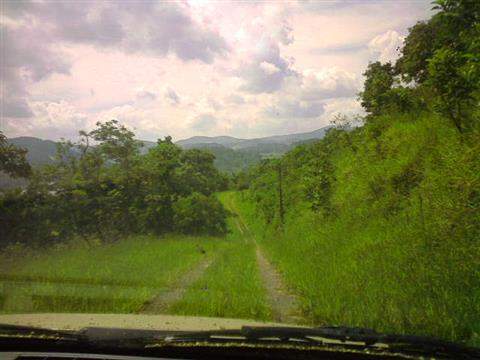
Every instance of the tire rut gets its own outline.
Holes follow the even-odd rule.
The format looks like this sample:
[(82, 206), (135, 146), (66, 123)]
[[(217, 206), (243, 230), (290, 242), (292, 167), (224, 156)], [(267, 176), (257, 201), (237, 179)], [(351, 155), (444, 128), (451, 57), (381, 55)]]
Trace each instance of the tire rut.
[(204, 273), (214, 260), (211, 259), (204, 259), (199, 264), (184, 275), (175, 285), (175, 287), (159, 294), (150, 300), (143, 304), (138, 313), (143, 314), (163, 314), (167, 313), (171, 305), (182, 299), (188, 288), (201, 278)]
[(263, 254), (257, 244), (256, 252), (257, 262), (263, 282), (265, 288), (267, 292), (268, 299), (271, 307), (273, 320), (279, 322), (296, 324), (304, 322), (301, 312), (298, 298), (288, 291), (279, 272), (275, 268), (267, 259)]
[(232, 200), (228, 204), (231, 212), (236, 214), (235, 222), (241, 234), (247, 237), (255, 244), (257, 263), (262, 281), (265, 289), (267, 293), (267, 297), (272, 313), (273, 320), (279, 322), (297, 324), (306, 322), (302, 314), (299, 300), (297, 296), (288, 291), (284, 283), (282, 276), (264, 255), (254, 236), (237, 210), (236, 210)]

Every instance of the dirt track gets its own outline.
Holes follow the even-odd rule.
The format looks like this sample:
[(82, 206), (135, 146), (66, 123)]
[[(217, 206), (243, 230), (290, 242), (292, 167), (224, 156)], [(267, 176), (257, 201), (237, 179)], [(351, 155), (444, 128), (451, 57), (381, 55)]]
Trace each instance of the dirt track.
[(163, 292), (144, 304), (138, 313), (145, 314), (163, 314), (167, 313), (170, 306), (181, 299), (188, 288), (194, 283), (201, 278), (205, 271), (213, 261), (210, 259), (204, 259), (192, 269), (184, 275), (175, 285), (175, 287), (165, 292)]
[(256, 247), (256, 252), (257, 262), (263, 284), (267, 293), (268, 301), (272, 311), (273, 321), (284, 323), (304, 323), (305, 321), (302, 316), (300, 305), (298, 298), (287, 289), (281, 275), (265, 256), (261, 248), (256, 241), (252, 233), (236, 209), (233, 203), (229, 202), (229, 210), (236, 214), (235, 222), (241, 234), (245, 236), (250, 241), (254, 242)]

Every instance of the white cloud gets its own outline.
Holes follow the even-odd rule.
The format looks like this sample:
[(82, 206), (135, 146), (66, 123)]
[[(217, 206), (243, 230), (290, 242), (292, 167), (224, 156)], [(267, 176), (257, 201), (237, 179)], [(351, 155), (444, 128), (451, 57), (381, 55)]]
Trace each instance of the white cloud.
[(191, 124), (191, 128), (201, 133), (204, 133), (209, 131), (213, 129), (217, 126), (218, 120), (214, 115), (210, 114), (201, 114), (194, 118)]
[(165, 91), (165, 98), (173, 105), (178, 105), (180, 102), (180, 98), (173, 88), (169, 87), (167, 87), (167, 88)]
[(270, 102), (264, 108), (264, 112), (268, 117), (289, 118), (319, 118), (324, 112), (324, 104), (326, 100), (335, 98), (352, 97), (358, 92), (359, 86), (359, 82), (355, 75), (337, 68), (326, 68), (324, 69), (308, 69), (289, 79), (282, 90), (274, 95)]
[(302, 99), (307, 100), (320, 100), (332, 98), (347, 97), (354, 95), (359, 91), (361, 84), (359, 80), (355, 75), (337, 67), (331, 67), (333, 68), (313, 69), (308, 69), (302, 72), (301, 83), (299, 86)]
[(384, 63), (389, 61), (394, 62), (400, 55), (400, 49), (402, 48), (405, 37), (400, 35), (399, 33), (393, 30), (389, 30), (386, 32), (376, 36), (368, 44), (368, 49), (380, 62)]
[(324, 105), (320, 102), (315, 102), (305, 101), (297, 99), (285, 99), (281, 98), (283, 99), (278, 100), (274, 105), (270, 106), (265, 109), (266, 114), (270, 117), (274, 117), (290, 119), (295, 118), (317, 118), (323, 114), (324, 110)]
[(241, 96), (237, 94), (231, 94), (224, 99), (227, 104), (241, 105), (245, 103), (245, 99)]
[(36, 136), (58, 139), (63, 137), (70, 138), (77, 136), (79, 130), (86, 128), (88, 125), (88, 118), (87, 114), (79, 112), (70, 104), (64, 101), (57, 102), (39, 101), (30, 103), (29, 106), (32, 111), (32, 117), (28, 119), (17, 119), (11, 118), (5, 120), (5, 128), (14, 136), (19, 136), (34, 130)]
[(339, 114), (343, 114), (350, 118), (352, 118), (358, 115), (363, 115), (364, 111), (360, 103), (356, 97), (352, 97), (350, 98), (332, 99), (325, 102), (325, 111), (324, 118), (331, 120), (335, 115)]
[(240, 90), (250, 93), (258, 94), (263, 93), (271, 93), (281, 89), (286, 78), (290, 76), (294, 75), (290, 60), (283, 57), (278, 43), (273, 39), (269, 37), (265, 37), (257, 42), (255, 48), (247, 55), (247, 60), (241, 63), (235, 73), (243, 82)]
[(226, 134), (251, 137), (310, 130), (328, 124), (328, 119), (337, 112), (350, 113), (362, 111), (355, 98), (362, 85), (361, 74), (371, 59), (392, 60), (409, 26), (426, 17), (429, 1), (369, 2), (236, 2), (181, 1), (169, 2), (76, 2), (44, 0), (34, 2), (6, 1), (2, 30), (6, 34), (1, 51), (5, 55), (0, 75), (3, 79), (1, 116), (7, 136), (29, 135), (53, 138), (75, 134), (81, 128), (91, 128), (96, 122), (116, 118), (128, 125), (141, 138), (153, 140), (168, 135), (178, 138), (192, 136), (199, 132), (215, 135)]
[(148, 102), (156, 100), (157, 96), (154, 92), (142, 89), (140, 90), (138, 90), (136, 94), (136, 99), (140, 101), (146, 101)]
[(280, 71), (280, 69), (275, 65), (266, 61), (264, 61), (260, 63), (259, 66), (264, 72), (264, 73), (268, 75), (272, 75)]

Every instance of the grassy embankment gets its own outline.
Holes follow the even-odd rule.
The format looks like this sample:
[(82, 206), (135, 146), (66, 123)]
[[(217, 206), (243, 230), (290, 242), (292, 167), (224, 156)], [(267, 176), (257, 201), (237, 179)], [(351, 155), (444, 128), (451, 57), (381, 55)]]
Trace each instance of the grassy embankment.
[[(92, 247), (86, 247), (78, 244), (50, 250), (40, 254), (16, 256), (16, 266), (0, 273), (0, 300), (0, 309), (7, 313), (30, 312), (94, 312), (129, 313), (137, 311), (145, 301), (175, 285), (176, 280), (207, 256), (214, 257), (219, 249), (225, 244), (223, 239), (203, 237), (193, 237), (169, 235), (162, 238), (150, 236), (135, 236), (110, 245), (99, 245)], [(206, 250), (206, 256), (199, 251), (199, 246)]]
[[(255, 255), (254, 241), (241, 231), (234, 216), (230, 216), (228, 222), (230, 231), (226, 239), (227, 244), (224, 250), (207, 270), (202, 278), (188, 290), (182, 300), (172, 306), (172, 312), (179, 315), (191, 315), (267, 320), (271, 318), (271, 314), (267, 304), (265, 290), (261, 282)], [(223, 203), (230, 211), (230, 193), (223, 193), (218, 196)]]
[(334, 210), (333, 215), (325, 216), (310, 209), (310, 203), (302, 194), (305, 161), (297, 160), (306, 154), (303, 150), (284, 158), (284, 199), (286, 210), (283, 232), (278, 230), (278, 215), (267, 225), (253, 199), (267, 196), (275, 204), (275, 196), (249, 192), (235, 193), (236, 206), (262, 246), (282, 273), (289, 286), (293, 287), (301, 297), (305, 314), (315, 323), (370, 327), (380, 331), (427, 335), (478, 343), (480, 331), (480, 249), (478, 245), (478, 198), (473, 195), (480, 185), (480, 171), (478, 159), (479, 143), (474, 137), (461, 139), (445, 119), (428, 115), (417, 119), (388, 117), (380, 120), (387, 124), (380, 136), (369, 137), (367, 130), (354, 135), (351, 139), (353, 145), (337, 149), (331, 157), (334, 181), (329, 198)]

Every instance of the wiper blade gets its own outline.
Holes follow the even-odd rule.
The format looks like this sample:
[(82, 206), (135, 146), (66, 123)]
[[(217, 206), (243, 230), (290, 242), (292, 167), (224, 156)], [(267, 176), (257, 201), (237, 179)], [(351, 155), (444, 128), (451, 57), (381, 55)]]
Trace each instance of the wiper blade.
[(480, 350), (466, 347), (461, 345), (428, 337), (380, 334), (370, 329), (342, 327), (321, 327), (315, 328), (293, 327), (255, 327), (245, 326), (239, 329), (200, 331), (167, 331), (114, 328), (85, 328), (78, 331), (61, 331), (31, 327), (0, 324), (0, 344), (11, 339), (55, 342), (55, 344), (72, 344), (96, 348), (104, 347), (145, 349), (180, 344), (223, 344), (228, 347), (232, 344), (267, 345), (313, 346), (327, 349), (365, 351), (375, 351), (420, 356), (435, 356), (441, 358), (470, 359), (480, 359)]
[(0, 324), (0, 339), (17, 338), (41, 339), (44, 340), (56, 340), (79, 341), (79, 335), (74, 331), (62, 331), (35, 327), (25, 326), (6, 324)]
[(433, 338), (420, 336), (396, 335), (382, 334), (370, 329), (343, 327), (323, 327), (313, 328), (291, 327), (253, 327), (245, 326), (240, 329), (234, 330), (208, 331), (169, 334), (155, 337), (168, 343), (197, 342), (222, 342), (229, 343), (233, 342), (266, 343), (289, 343), (335, 347), (344, 347), (364, 350), (368, 349), (395, 352), (432, 355), (471, 359), (476, 359), (480, 357), (480, 351), (457, 344)]

